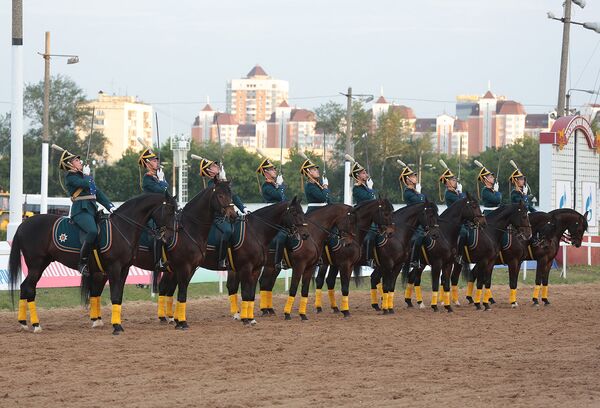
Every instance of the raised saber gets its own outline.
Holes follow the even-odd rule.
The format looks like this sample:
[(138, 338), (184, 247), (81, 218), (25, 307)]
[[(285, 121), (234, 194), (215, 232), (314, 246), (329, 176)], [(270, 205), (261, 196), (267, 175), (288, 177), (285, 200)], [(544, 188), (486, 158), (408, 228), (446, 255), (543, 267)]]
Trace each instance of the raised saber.
[(55, 144), (51, 144), (51, 148), (54, 150), (61, 152), (64, 152), (65, 150), (65, 149)]
[(447, 165), (444, 160), (440, 159), (439, 162), (442, 167), (447, 170), (449, 170), (448, 166)]
[(157, 141), (158, 159), (160, 165), (160, 152), (161, 146), (160, 141), (159, 126), (158, 115), (156, 111), (155, 114), (156, 129)]
[(86, 157), (86, 164), (90, 164), (88, 162), (90, 151), (92, 134), (93, 134), (94, 121), (95, 117), (95, 109), (96, 108), (92, 107), (92, 116), (91, 127), (88, 142)]

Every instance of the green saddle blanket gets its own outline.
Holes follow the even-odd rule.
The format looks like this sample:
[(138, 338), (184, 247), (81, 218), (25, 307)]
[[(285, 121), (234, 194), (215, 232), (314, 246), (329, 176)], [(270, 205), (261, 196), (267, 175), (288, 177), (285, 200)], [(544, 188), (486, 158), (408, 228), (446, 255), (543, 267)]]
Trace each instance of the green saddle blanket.
[(246, 234), (246, 230), (247, 226), (245, 220), (239, 218), (233, 223), (231, 233), (223, 233), (214, 223), (211, 227), (208, 238), (207, 248), (209, 251), (213, 251), (217, 250), (221, 242), (234, 249), (238, 248), (243, 244)]
[[(82, 245), (83, 237), (85, 236), (85, 232), (80, 228), (68, 217), (61, 217), (54, 222), (52, 235), (54, 244), (59, 249), (66, 252), (79, 253)], [(112, 242), (112, 226), (108, 219), (102, 219), (99, 224), (99, 234), (96, 243), (101, 253), (108, 251), (110, 249)]]

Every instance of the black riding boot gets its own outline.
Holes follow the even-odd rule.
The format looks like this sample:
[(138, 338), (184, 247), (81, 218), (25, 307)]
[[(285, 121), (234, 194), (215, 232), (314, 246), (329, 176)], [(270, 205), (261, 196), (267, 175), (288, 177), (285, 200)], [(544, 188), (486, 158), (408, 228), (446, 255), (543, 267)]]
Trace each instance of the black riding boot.
[(373, 250), (373, 239), (365, 239), (364, 243), (365, 249), (365, 256), (366, 262), (368, 267), (374, 268)]
[(167, 270), (167, 264), (163, 262), (162, 256), (163, 248), (163, 241), (161, 240), (154, 240), (153, 254), (154, 258), (154, 267), (156, 272), (166, 272)]
[(218, 261), (218, 269), (225, 270), (227, 269), (227, 261), (226, 263), (227, 255), (227, 248), (225, 247), (225, 243), (222, 239), (219, 246)]
[(80, 257), (78, 265), (78, 270), (82, 276), (86, 278), (90, 276), (88, 262), (90, 254), (93, 248), (93, 244), (86, 241), (84, 241), (80, 251)]
[(283, 263), (283, 259), (284, 245), (278, 245), (276, 246), (274, 262), (275, 264), (275, 268), (276, 272), (279, 272), (284, 267)]
[(420, 258), (417, 252), (417, 247), (420, 246), (415, 243), (412, 248), (410, 262), (410, 267), (413, 268), (419, 268), (420, 264), (419, 262), (419, 258)]
[(464, 247), (466, 244), (466, 238), (462, 236), (460, 236), (458, 242), (457, 250), (457, 254), (455, 258), (455, 262), (459, 264), (462, 264), (463, 259)]

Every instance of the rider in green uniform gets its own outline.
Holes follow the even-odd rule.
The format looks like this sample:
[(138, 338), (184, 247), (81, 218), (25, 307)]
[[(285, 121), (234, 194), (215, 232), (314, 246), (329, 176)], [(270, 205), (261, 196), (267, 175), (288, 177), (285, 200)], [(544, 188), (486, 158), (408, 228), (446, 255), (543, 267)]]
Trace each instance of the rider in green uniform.
[(484, 208), (483, 214), (486, 215), (493, 211), (501, 204), (502, 200), (502, 194), (498, 190), (498, 185), (496, 182), (495, 174), (489, 170), (485, 167), (482, 167), (478, 175), (478, 180), (484, 184), (484, 187), (481, 192), (480, 197), (481, 202)]
[(327, 178), (323, 176), (323, 185), (319, 181), (320, 174), (319, 171), (319, 167), (310, 160), (306, 159), (301, 166), (300, 173), (307, 178), (304, 188), (308, 205), (306, 213), (307, 214), (330, 203), (328, 184)]
[[(231, 223), (225, 219), (222, 215), (218, 215), (214, 219), (209, 236), (217, 235), (219, 239), (218, 258), (218, 269), (226, 269), (227, 248), (227, 244), (233, 232), (233, 227)], [(200, 175), (209, 178), (207, 185), (211, 189), (214, 185), (214, 179), (217, 175), (222, 181), (226, 179), (224, 169), (219, 162), (210, 160), (205, 158), (201, 158), (200, 163)], [(237, 194), (232, 194), (232, 200), (235, 206), (244, 214), (249, 214), (248, 210)]]
[(522, 172), (518, 169), (515, 169), (508, 180), (514, 185), (514, 189), (511, 192), (511, 203), (516, 203), (523, 202), (530, 213), (536, 211), (531, 202), (527, 184), (526, 183), (526, 178)]
[[(403, 198), (407, 206), (418, 204), (426, 201), (426, 196), (421, 193), (421, 188), (417, 178), (417, 173), (412, 170), (409, 166), (405, 166), (402, 171), (399, 178), (405, 187), (403, 194)], [(419, 226), (415, 231), (411, 239), (413, 243), (411, 253), (410, 267), (418, 267), (420, 258), (417, 251), (422, 245), (424, 238), (424, 230), (422, 226)]]
[[(355, 181), (352, 192), (353, 198), (356, 205), (366, 201), (375, 200), (376, 198), (376, 192), (372, 188), (373, 184), (371, 179), (365, 168), (355, 161), (351, 170), (350, 175)], [(373, 249), (372, 251), (377, 232), (377, 226), (372, 224), (364, 239), (363, 243), (366, 256), (367, 265), (374, 268)]]
[[(148, 193), (164, 193), (168, 191), (169, 186), (164, 177), (164, 173), (160, 167), (160, 163), (158, 157), (151, 148), (145, 148), (140, 155), (138, 162), (140, 168), (145, 168), (146, 172), (142, 179), (141, 187), (143, 192)], [(167, 270), (166, 265), (163, 261), (162, 254), (164, 250), (164, 244), (161, 239), (153, 238), (153, 258), (156, 272)], [(148, 226), (153, 229), (157, 226), (151, 218), (148, 222)]]
[[(445, 204), (449, 207), (457, 201), (465, 197), (465, 195), (462, 191), (462, 186), (460, 186), (456, 177), (448, 167), (443, 174), (439, 177), (440, 184), (445, 184), (446, 189), (444, 197)], [(456, 259), (456, 263), (462, 263), (462, 249), (466, 243), (468, 232), (467, 228), (464, 223), (461, 226), (457, 247), (458, 249)]]
[(85, 238), (80, 251), (80, 257), (78, 267), (79, 272), (85, 277), (89, 276), (89, 269), (88, 262), (90, 254), (96, 242), (98, 231), (95, 216), (98, 209), (97, 202), (112, 213), (115, 207), (107, 197), (96, 186), (94, 180), (90, 175), (90, 171), (89, 166), (83, 166), (79, 156), (72, 154), (66, 150), (62, 152), (59, 164), (60, 169), (66, 170), (65, 185), (72, 202), (70, 214), (71, 219), (86, 233)]
[[(264, 175), (265, 181), (261, 187), (261, 193), (264, 201), (269, 204), (281, 202), (286, 200), (285, 193), (285, 186), (282, 175), (278, 175), (277, 169), (269, 159), (265, 157), (255, 172)], [(279, 231), (272, 242), (275, 246), (275, 269), (278, 271), (282, 269), (283, 253), (287, 239), (287, 234), (283, 231)]]

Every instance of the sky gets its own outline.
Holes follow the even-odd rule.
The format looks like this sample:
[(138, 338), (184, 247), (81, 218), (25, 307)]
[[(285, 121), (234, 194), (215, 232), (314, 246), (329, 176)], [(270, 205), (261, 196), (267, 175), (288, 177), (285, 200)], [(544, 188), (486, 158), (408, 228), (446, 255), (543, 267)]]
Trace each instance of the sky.
[[(65, 59), (53, 58), (50, 73), (68, 75), (93, 99), (99, 90), (109, 93), (132, 95), (153, 106), (158, 113), (161, 134), (189, 133), (192, 122), (208, 96), (214, 109), (225, 110), (226, 81), (245, 76), (255, 64), (260, 64), (271, 77), (290, 81), (290, 105), (312, 109), (330, 100), (346, 103), (340, 93), (352, 86), (354, 93), (379, 95), (382, 89), (387, 100), (412, 107), (419, 118), (434, 117), (442, 113), (455, 114), (455, 97), (460, 94), (484, 94), (490, 88), (493, 93), (521, 102), (528, 113), (547, 113), (556, 105), (562, 34), (562, 23), (546, 18), (548, 10), (562, 16), (562, 0), (302, 0), (222, 0), (216, 1), (104, 0), (95, 2), (76, 0), (24, 0), (24, 80), (28, 83), (42, 81), (44, 72), (43, 58), (36, 53), (44, 50), (44, 31), (51, 31), (51, 53), (79, 55), (81, 63), (67, 66)], [(572, 25), (568, 88), (600, 89), (600, 34)], [(3, 0), (0, 6), (0, 26), (4, 35), (0, 50), (0, 114), (10, 110), (11, 90), (11, 0)], [(581, 22), (600, 22), (600, 0), (588, 0), (585, 9), (573, 5), (573, 20)], [(571, 106), (595, 102), (595, 96), (573, 92)]]

